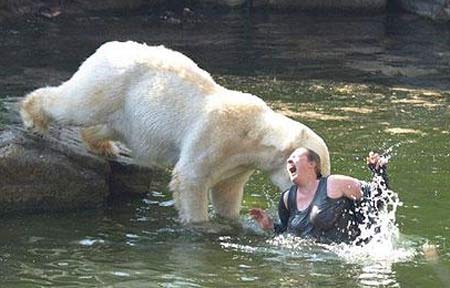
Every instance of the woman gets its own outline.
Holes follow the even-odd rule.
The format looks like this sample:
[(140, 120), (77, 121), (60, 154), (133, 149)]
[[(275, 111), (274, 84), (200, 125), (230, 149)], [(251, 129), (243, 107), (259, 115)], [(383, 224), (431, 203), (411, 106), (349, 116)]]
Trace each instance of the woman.
[[(368, 209), (379, 209), (383, 202), (368, 199), (371, 192), (370, 185), (352, 177), (341, 175), (331, 175), (327, 177), (322, 177), (320, 171), (320, 158), (315, 152), (305, 148), (298, 148), (290, 156), (287, 161), (287, 168), (291, 181), (295, 184), (288, 191), (284, 192), (280, 198), (278, 211), (280, 222), (275, 224), (264, 210), (257, 208), (250, 209), (250, 216), (255, 219), (264, 230), (274, 229), (277, 234), (285, 232), (302, 237), (315, 239), (321, 242), (353, 242), (360, 234), (359, 226), (363, 223), (370, 225), (377, 221), (373, 218), (367, 219), (360, 210), (364, 207)], [(387, 178), (385, 166), (387, 161), (378, 154), (371, 152), (367, 160), (368, 165), (374, 174), (380, 175), (387, 189)], [(381, 188), (377, 187), (379, 193)]]

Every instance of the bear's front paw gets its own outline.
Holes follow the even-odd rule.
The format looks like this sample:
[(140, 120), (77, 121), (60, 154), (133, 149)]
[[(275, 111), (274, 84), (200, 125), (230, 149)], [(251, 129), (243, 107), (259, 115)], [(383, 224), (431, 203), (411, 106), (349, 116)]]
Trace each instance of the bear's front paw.
[(37, 119), (39, 121), (35, 121), (36, 119), (33, 119), (30, 114), (29, 114), (25, 111), (21, 110), (20, 113), (24, 127), (29, 131), (34, 133), (41, 134), (46, 134), (48, 131), (48, 126), (46, 122), (47, 121), (40, 121)]

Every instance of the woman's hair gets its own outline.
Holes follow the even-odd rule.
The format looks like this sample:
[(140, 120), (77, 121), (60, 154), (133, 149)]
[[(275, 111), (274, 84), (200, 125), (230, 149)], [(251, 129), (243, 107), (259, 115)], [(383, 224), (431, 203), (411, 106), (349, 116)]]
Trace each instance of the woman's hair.
[(321, 170), (321, 163), (320, 156), (316, 153), (310, 149), (306, 148), (304, 148), (308, 151), (307, 155), (308, 161), (317, 163), (316, 164), (315, 171), (318, 179), (322, 177)]

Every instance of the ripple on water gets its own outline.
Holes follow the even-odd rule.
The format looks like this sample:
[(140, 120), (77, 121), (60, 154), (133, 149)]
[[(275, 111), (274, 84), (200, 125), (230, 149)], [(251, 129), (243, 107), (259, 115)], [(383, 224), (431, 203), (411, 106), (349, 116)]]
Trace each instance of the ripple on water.
[[(231, 237), (219, 237), (221, 247), (223, 248), (256, 255), (260, 254), (265, 255), (265, 261), (282, 263), (287, 269), (309, 271), (304, 279), (308, 281), (312, 278), (320, 278), (322, 282), (328, 279), (340, 279), (348, 284), (349, 277), (363, 287), (372, 286), (398, 287), (397, 277), (393, 268), (393, 263), (411, 262), (416, 260), (416, 256), (421, 254), (421, 250), (418, 243), (400, 234), (396, 221), (396, 212), (401, 203), (397, 193), (382, 186), (379, 196), (385, 203), (384, 208), (375, 215), (365, 215), (378, 218), (376, 225), (361, 225), (361, 237), (371, 240), (363, 245), (345, 244), (321, 244), (310, 240), (288, 235), (280, 235), (265, 242), (247, 243)], [(372, 188), (380, 192), (380, 185), (376, 185)], [(372, 213), (368, 209), (365, 213)], [(374, 178), (375, 182), (380, 180)], [(340, 267), (344, 269), (335, 269)]]
[(93, 246), (95, 244), (101, 244), (105, 243), (105, 241), (101, 239), (83, 239), (78, 242), (78, 243), (83, 246), (88, 246), (86, 247)]

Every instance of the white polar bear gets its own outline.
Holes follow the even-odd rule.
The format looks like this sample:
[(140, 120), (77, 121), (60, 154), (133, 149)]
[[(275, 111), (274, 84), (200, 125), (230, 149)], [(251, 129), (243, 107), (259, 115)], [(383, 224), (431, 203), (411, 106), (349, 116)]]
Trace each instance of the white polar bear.
[(174, 194), (181, 221), (185, 223), (208, 221), (208, 191), (216, 212), (223, 217), (236, 219), (239, 215), (244, 185), (256, 168), (267, 171), (273, 183), (283, 190), (291, 185), (286, 169), (286, 159), (292, 151), (301, 146), (311, 149), (321, 156), (321, 170), (324, 175), (330, 174), (330, 164), (328, 148), (322, 138), (306, 126), (273, 111), (258, 97), (245, 93), (229, 90), (217, 84), (207, 72), (201, 69), (191, 60), (182, 54), (160, 46), (153, 47), (133, 42), (110, 42), (103, 45), (81, 65), (78, 71), (67, 81), (56, 87), (40, 88), (28, 94), (21, 104), (21, 115), (25, 126), (44, 133), (52, 120), (62, 124), (84, 126), (82, 136), (91, 151), (103, 154), (115, 154), (117, 149), (111, 140), (122, 141), (133, 151), (133, 156), (141, 165), (150, 166), (159, 165), (174, 166), (170, 188)]

